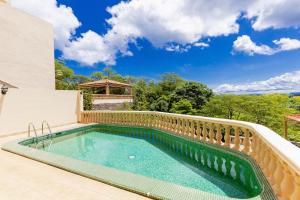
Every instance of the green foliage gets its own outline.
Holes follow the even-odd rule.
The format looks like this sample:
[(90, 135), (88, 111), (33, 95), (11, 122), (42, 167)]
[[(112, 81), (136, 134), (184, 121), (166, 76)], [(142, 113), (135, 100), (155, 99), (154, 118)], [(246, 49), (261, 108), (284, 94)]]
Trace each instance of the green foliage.
[(103, 75), (104, 76), (102, 72), (97, 71), (97, 72), (92, 73), (91, 75), (91, 79), (94, 81), (100, 80), (103, 79)]
[(241, 105), (243, 100), (242, 96), (230, 95), (217, 95), (210, 99), (210, 101), (205, 105), (201, 111), (201, 113), (205, 115), (210, 117), (214, 117), (230, 119), (234, 119), (238, 120), (240, 117), (241, 109)]
[(115, 72), (112, 67), (106, 67), (103, 69), (103, 73), (107, 78), (111, 78), (111, 75), (112, 77), (115, 73)]
[(170, 94), (180, 86), (184, 83), (184, 80), (180, 77), (177, 75), (173, 73), (166, 73), (161, 76), (161, 80), (158, 84), (158, 85), (161, 89), (165, 95), (169, 95)]
[(150, 105), (150, 110), (156, 111), (167, 112), (169, 111), (169, 97), (164, 95), (160, 97), (152, 103)]
[(83, 104), (84, 110), (92, 110), (92, 93), (90, 92), (84, 92), (83, 95)]
[(266, 95), (218, 95), (214, 97), (205, 105), (200, 113), (206, 116), (223, 118), (240, 120), (252, 122), (264, 125), (272, 129), (278, 133), (283, 134), (283, 119), (286, 114), (294, 113), (295, 109), (288, 107), (290, 101), (288, 95), (280, 94), (270, 94)]
[(70, 81), (74, 75), (74, 71), (71, 69), (65, 66), (66, 65), (62, 62), (57, 60), (55, 60), (55, 73), (56, 89), (60, 90), (73, 89), (73, 87), (70, 83)]
[(196, 111), (193, 107), (192, 103), (188, 100), (187, 99), (183, 99), (178, 102), (172, 104), (172, 107), (170, 111), (174, 113), (183, 114), (195, 114), (196, 112)]
[(288, 103), (290, 103), (290, 107), (294, 109), (299, 113), (300, 113), (300, 96), (295, 96), (290, 98), (290, 102)]
[(171, 104), (175, 103), (183, 99), (189, 100), (193, 107), (193, 109), (199, 110), (208, 102), (210, 98), (213, 94), (212, 90), (210, 89), (205, 85), (201, 83), (194, 82), (188, 81), (189, 82), (185, 82), (182, 86), (176, 88), (174, 92), (171, 96)]

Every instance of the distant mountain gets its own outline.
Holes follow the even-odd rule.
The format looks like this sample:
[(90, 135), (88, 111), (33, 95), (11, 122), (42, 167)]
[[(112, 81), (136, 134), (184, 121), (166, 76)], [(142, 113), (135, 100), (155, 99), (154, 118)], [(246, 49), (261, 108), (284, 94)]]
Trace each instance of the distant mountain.
[(292, 96), (300, 96), (300, 92), (293, 92), (288, 95)]

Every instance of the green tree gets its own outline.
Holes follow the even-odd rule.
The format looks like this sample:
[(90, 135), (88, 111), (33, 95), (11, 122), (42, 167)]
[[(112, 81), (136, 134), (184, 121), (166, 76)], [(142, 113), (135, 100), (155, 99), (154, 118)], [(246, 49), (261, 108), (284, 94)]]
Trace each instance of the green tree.
[(156, 111), (167, 112), (169, 111), (169, 97), (164, 95), (158, 98), (158, 99), (151, 103), (150, 108), (150, 110)]
[(83, 95), (83, 104), (84, 110), (92, 110), (92, 93), (88, 91), (86, 92), (84, 92)]
[(111, 76), (115, 74), (115, 72), (112, 67), (105, 67), (103, 70), (103, 74), (107, 77), (105, 78), (109, 78), (109, 80)]
[(175, 89), (174, 93), (171, 96), (171, 104), (174, 104), (172, 103), (177, 102), (183, 99), (189, 100), (191, 103), (193, 107), (193, 109), (199, 110), (208, 102), (210, 98), (213, 94), (212, 90), (210, 89), (205, 85), (204, 84), (190, 81), (187, 82)]
[(196, 111), (193, 107), (192, 103), (188, 100), (187, 99), (183, 99), (177, 102), (173, 103), (170, 111), (174, 113), (183, 114), (195, 114), (196, 112)]
[(291, 108), (294, 108), (299, 114), (300, 112), (300, 96), (295, 96), (290, 98), (290, 102), (289, 103)]
[(61, 90), (73, 89), (74, 87), (70, 81), (73, 77), (74, 75), (74, 71), (66, 66), (65, 65), (62, 61), (55, 60), (55, 79), (56, 89)]
[(136, 110), (149, 110), (149, 101), (148, 103), (145, 93), (146, 95), (147, 88), (147, 84), (145, 80), (142, 79), (138, 81), (137, 82), (133, 87), (134, 96), (133, 109)]
[(98, 71), (91, 74), (91, 78), (94, 82), (95, 81), (103, 79), (103, 73)]
[(233, 95), (217, 95), (210, 99), (210, 101), (202, 108), (201, 113), (207, 116), (214, 117), (230, 119), (234, 119), (238, 120), (240, 118), (241, 112), (241, 105), (243, 101), (243, 96)]
[(180, 77), (177, 75), (173, 73), (166, 73), (162, 75), (161, 78), (160, 82), (158, 84), (159, 87), (161, 87), (161, 91), (166, 95), (170, 95), (173, 91), (184, 83), (184, 80)]

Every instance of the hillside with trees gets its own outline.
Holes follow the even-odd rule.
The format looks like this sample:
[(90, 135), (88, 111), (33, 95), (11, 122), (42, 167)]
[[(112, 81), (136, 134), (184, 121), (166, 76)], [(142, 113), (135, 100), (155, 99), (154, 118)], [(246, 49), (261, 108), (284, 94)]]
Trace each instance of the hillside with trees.
[[(75, 74), (73, 70), (69, 68), (59, 61), (55, 62), (56, 89), (61, 90), (72, 90), (77, 89), (78, 84), (90, 81), (108, 78), (112, 80), (128, 83), (133, 85), (134, 102), (128, 109), (137, 110), (145, 110), (166, 112), (195, 115), (239, 120), (252, 122), (264, 125), (270, 128), (281, 135), (283, 134), (283, 117), (288, 114), (300, 113), (300, 96), (290, 96), (286, 94), (243, 95), (226, 95), (214, 94), (213, 91), (204, 84), (192, 81), (185, 80), (174, 73), (163, 74), (158, 81), (148, 80), (141, 78), (129, 76), (122, 76), (109, 67), (105, 67), (103, 71), (95, 72), (89, 77)], [(297, 141), (300, 141), (300, 128), (297, 126), (291, 126), (289, 129), (289, 139)], [(84, 90), (85, 109), (91, 109), (91, 93), (96, 91)], [(116, 94), (123, 92), (116, 90), (112, 92)]]

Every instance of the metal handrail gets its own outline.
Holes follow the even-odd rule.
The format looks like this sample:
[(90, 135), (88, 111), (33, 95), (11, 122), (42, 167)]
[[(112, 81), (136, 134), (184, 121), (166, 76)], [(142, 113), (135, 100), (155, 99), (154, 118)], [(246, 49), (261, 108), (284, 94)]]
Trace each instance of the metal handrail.
[(37, 132), (35, 127), (33, 123), (31, 121), (28, 125), (28, 137), (31, 137), (30, 132), (31, 134), (31, 126), (34, 132), (35, 136), (33, 140), (33, 142), (36, 142), (36, 144), (38, 139), (37, 138)]
[(31, 126), (32, 127), (35, 134), (35, 138), (37, 138), (37, 132), (35, 127), (33, 123), (31, 121), (28, 125), (28, 137), (30, 137), (31, 130)]
[(43, 121), (42, 122), (42, 135), (44, 135), (44, 125), (46, 125), (48, 129), (49, 133), (50, 136), (52, 133), (51, 129), (48, 122), (45, 120)]

